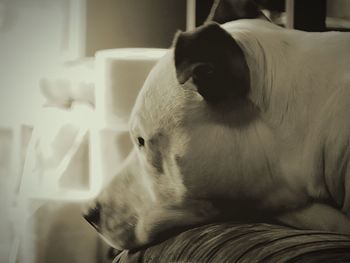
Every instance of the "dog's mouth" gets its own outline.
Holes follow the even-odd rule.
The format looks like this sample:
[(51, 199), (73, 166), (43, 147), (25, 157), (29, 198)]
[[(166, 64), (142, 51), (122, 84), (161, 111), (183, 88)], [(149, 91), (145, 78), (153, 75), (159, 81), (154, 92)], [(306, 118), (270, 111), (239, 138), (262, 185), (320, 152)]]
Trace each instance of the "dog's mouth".
[[(201, 200), (188, 206), (162, 210), (160, 210), (158, 214), (154, 208), (151, 212), (145, 213), (149, 216), (152, 214), (150, 221), (148, 218), (129, 214), (121, 217), (122, 213), (116, 213), (120, 216), (116, 219), (116, 215), (106, 214), (100, 204), (98, 203), (86, 213), (82, 215), (88, 223), (96, 230), (109, 245), (119, 250), (126, 249), (133, 251), (140, 250), (164, 241), (185, 231), (199, 226), (215, 222), (224, 221), (234, 221), (239, 222), (244, 218), (245, 222), (250, 217), (253, 222), (256, 220), (262, 221), (261, 214), (256, 209), (252, 209), (252, 205), (248, 202), (235, 202), (232, 200), (217, 198), (210, 200)], [(180, 219), (175, 217), (180, 214), (183, 214)], [(204, 204), (201, 210), (200, 204)]]

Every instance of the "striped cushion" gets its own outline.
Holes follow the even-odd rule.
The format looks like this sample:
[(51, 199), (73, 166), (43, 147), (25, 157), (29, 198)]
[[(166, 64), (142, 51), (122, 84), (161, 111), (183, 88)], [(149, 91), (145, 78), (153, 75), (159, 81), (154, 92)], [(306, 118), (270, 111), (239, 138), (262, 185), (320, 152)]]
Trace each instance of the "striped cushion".
[(115, 258), (114, 263), (133, 262), (157, 262), (161, 263), (174, 262), (198, 263), (211, 262), (223, 263), (236, 262), (344, 262), (350, 262), (350, 235), (345, 235), (327, 232), (298, 230), (276, 225), (262, 224), (216, 223), (191, 229), (154, 246), (132, 253), (128, 251), (124, 251)]

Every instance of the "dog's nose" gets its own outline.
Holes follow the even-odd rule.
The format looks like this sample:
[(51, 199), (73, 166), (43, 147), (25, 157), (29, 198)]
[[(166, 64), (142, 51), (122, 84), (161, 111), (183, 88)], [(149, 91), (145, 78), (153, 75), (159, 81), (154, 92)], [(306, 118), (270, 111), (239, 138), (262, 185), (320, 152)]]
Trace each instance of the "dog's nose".
[(101, 207), (100, 203), (96, 202), (95, 206), (92, 208), (90, 208), (86, 214), (83, 214), (83, 216), (88, 222), (89, 223), (97, 230), (98, 230), (100, 221), (100, 213)]

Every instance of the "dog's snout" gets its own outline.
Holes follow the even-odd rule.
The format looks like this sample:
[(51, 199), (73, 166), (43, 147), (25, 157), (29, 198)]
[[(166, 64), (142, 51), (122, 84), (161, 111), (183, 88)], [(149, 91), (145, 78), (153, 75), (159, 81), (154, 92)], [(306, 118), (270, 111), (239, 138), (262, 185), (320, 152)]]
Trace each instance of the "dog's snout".
[(100, 221), (100, 217), (101, 207), (100, 203), (96, 202), (95, 206), (89, 209), (87, 213), (82, 216), (96, 229), (98, 229)]

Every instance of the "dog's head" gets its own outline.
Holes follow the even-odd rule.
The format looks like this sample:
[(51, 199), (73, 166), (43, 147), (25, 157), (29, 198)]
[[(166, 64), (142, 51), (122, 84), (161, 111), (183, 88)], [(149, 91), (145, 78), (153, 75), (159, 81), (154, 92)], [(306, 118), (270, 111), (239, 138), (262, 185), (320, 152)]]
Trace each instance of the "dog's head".
[(149, 243), (166, 230), (206, 222), (222, 214), (222, 208), (217, 206), (217, 200), (227, 199), (238, 200), (235, 204), (239, 205), (239, 198), (245, 196), (252, 184), (257, 183), (257, 176), (267, 169), (266, 162), (257, 161), (263, 154), (258, 146), (259, 142), (255, 141), (253, 123), (258, 115), (257, 109), (248, 98), (250, 86), (249, 69), (242, 49), (230, 35), (216, 23), (210, 23), (190, 32), (177, 33), (174, 43), (174, 48), (158, 62), (149, 75), (136, 101), (130, 120), (130, 134), (135, 147), (124, 166), (108, 186), (95, 201), (86, 217), (113, 246), (119, 248), (135, 248)]

